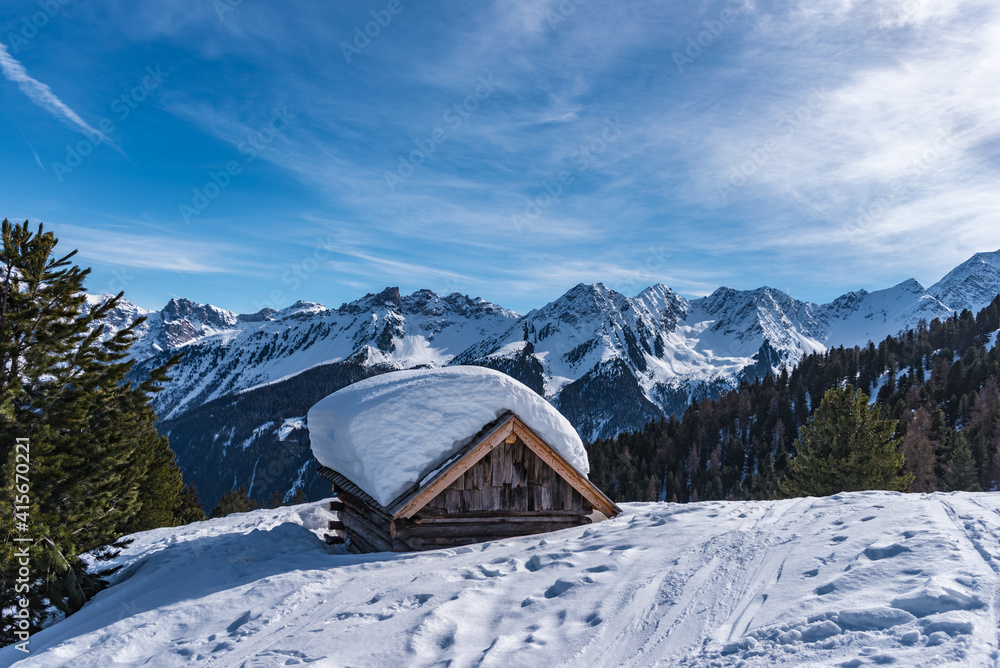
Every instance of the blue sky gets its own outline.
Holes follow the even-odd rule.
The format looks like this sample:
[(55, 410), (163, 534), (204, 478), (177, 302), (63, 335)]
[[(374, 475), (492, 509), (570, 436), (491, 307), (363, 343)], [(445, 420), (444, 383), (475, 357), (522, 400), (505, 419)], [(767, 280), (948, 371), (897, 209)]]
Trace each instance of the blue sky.
[(912, 276), (927, 286), (975, 252), (1000, 249), (1000, 5), (981, 0), (648, 2), (580, 0), (284, 2), (195, 0), (136, 3), (121, 0), (7, 0), (0, 11), (0, 216), (43, 222), (93, 270), (90, 292), (118, 291), (148, 309), (179, 295), (244, 312), (309, 300), (335, 306), (390, 285), (476, 295), (522, 312), (554, 299), (577, 282), (601, 282), (630, 295), (655, 282), (688, 296), (704, 295), (721, 285), (744, 289), (768, 285), (820, 303), (853, 289), (887, 287)]

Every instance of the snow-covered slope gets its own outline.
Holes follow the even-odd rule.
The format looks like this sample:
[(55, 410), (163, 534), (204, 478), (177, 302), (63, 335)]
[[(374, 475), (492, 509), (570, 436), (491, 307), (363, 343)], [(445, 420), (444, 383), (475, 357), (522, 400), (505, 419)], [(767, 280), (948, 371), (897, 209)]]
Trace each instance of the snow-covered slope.
[(929, 289), (930, 293), (957, 312), (967, 308), (974, 313), (989, 305), (1000, 292), (1000, 250), (989, 253), (978, 253), (948, 273), (944, 278)]
[[(35, 635), (20, 667), (206, 666), (223, 667), (320, 666), (741, 666), (747, 668), (818, 666), (998, 666), (998, 616), (1000, 612), (1000, 495), (967, 493), (920, 495), (868, 492), (773, 502), (713, 502), (690, 504), (628, 504), (616, 520), (542, 535), (417, 554), (347, 555), (316, 538), (329, 516), (320, 503), (262, 511), (141, 534), (115, 561), (124, 566), (111, 586), (74, 615)], [(9, 665), (25, 656), (11, 647), (0, 650), (0, 664)]]

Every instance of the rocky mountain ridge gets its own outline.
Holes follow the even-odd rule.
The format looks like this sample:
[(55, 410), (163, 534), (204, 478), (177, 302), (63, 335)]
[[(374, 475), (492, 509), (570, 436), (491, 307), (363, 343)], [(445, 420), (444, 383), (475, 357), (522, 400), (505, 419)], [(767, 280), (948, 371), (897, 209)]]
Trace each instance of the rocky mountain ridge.
[(142, 314), (148, 316), (133, 352), (138, 377), (179, 350), (185, 353), (165, 390), (155, 397), (156, 408), (187, 473), (210, 458), (225, 480), (260, 483), (258, 464), (280, 447), (289, 469), (272, 473), (269, 481), (283, 490), (312, 485), (307, 434), (292, 427), (319, 395), (369, 375), (397, 369), (456, 364), (483, 365), (508, 373), (544, 396), (566, 415), (585, 439), (611, 436), (684, 409), (694, 399), (712, 395), (794, 364), (805, 354), (838, 346), (865, 345), (935, 318), (947, 318), (964, 309), (975, 310), (1000, 292), (1000, 252), (973, 256), (928, 290), (912, 279), (885, 290), (850, 292), (825, 305), (801, 301), (777, 289), (738, 290), (722, 287), (706, 297), (687, 299), (663, 285), (653, 285), (631, 298), (600, 284), (578, 284), (550, 303), (521, 316), (484, 300), (455, 293), (443, 297), (424, 289), (405, 296), (392, 287), (334, 308), (302, 301), (282, 310), (243, 314), (175, 298), (162, 311), (149, 313), (123, 301), (108, 325), (121, 328)]

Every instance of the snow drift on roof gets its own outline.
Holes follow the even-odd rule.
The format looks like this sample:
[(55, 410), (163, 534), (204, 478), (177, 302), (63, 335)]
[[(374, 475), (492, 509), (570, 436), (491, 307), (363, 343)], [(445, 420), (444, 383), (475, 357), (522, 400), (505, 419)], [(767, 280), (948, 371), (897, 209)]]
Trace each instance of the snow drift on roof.
[(507, 411), (511, 411), (570, 464), (583, 474), (589, 473), (589, 462), (581, 440), (569, 421), (543, 398), (521, 383), (502, 373), (481, 367), (464, 366), (434, 369), (410, 370), (387, 373), (353, 384), (322, 399), (309, 410), (307, 420), (313, 454), (320, 463), (344, 475), (384, 506), (388, 506), (414, 483), (421, 481), (465, 445), (485, 426)]

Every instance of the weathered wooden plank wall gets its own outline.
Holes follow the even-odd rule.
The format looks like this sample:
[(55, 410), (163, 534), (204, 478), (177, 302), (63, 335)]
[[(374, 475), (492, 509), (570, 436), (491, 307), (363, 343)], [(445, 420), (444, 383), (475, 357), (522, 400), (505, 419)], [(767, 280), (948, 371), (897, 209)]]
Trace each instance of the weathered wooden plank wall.
[(346, 535), (351, 539), (354, 549), (362, 552), (419, 550), (461, 545), (557, 530), (590, 523), (591, 504), (551, 467), (519, 439), (512, 443), (501, 443), (460, 476), (409, 519), (394, 519), (343, 489), (337, 490), (343, 508), (338, 513)]
[(418, 512), (419, 516), (448, 515), (474, 513), (499, 513), (512, 515), (553, 511), (564, 511), (570, 514), (587, 514), (592, 511), (585, 499), (564, 479), (518, 439), (515, 443), (502, 443), (485, 456)]

